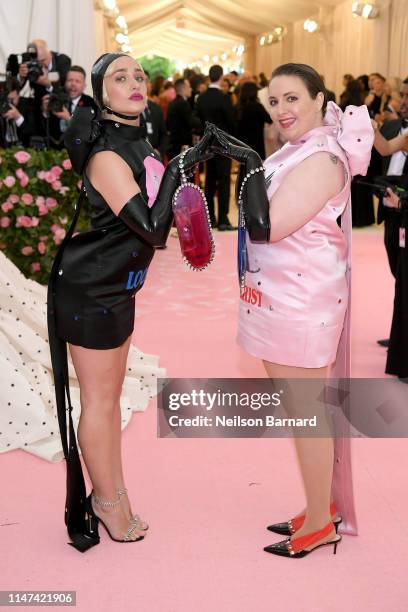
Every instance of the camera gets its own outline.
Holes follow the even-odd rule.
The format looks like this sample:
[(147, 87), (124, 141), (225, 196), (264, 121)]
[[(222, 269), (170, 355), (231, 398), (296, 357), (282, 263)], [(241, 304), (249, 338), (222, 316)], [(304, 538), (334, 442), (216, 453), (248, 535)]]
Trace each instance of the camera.
[(7, 85), (8, 84), (4, 81), (0, 83), (0, 114), (3, 114), (7, 112), (12, 108), (10, 105), (8, 100), (9, 92)]
[(22, 63), (26, 63), (28, 70), (27, 78), (31, 83), (35, 83), (38, 79), (43, 73), (43, 69), (42, 65), (38, 60), (38, 54), (37, 49), (35, 44), (29, 44), (26, 52), (22, 54)]
[(69, 110), (70, 99), (69, 95), (63, 90), (59, 89), (50, 94), (48, 105), (48, 110), (53, 113), (62, 111), (64, 106)]

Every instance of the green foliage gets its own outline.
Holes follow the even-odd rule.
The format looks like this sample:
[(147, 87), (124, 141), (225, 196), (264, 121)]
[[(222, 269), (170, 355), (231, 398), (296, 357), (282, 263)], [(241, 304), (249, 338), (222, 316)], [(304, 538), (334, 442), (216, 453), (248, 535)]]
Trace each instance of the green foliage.
[[(0, 151), (0, 248), (8, 258), (12, 260), (26, 276), (42, 283), (47, 283), (53, 259), (71, 221), (81, 182), (79, 176), (73, 172), (66, 150), (60, 151), (53, 150), (39, 151), (31, 149), (23, 150), (15, 147)], [(78, 223), (78, 231), (88, 228), (88, 221)]]
[(144, 70), (147, 70), (149, 73), (151, 81), (157, 76), (161, 75), (166, 78), (172, 75), (176, 70), (175, 63), (167, 58), (162, 57), (158, 56), (142, 56), (139, 60)]

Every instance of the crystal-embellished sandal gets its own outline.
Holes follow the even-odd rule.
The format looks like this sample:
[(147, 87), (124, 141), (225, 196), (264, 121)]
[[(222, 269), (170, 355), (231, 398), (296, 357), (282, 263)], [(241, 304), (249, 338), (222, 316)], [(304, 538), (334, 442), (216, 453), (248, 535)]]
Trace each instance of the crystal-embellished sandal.
[(87, 498), (85, 506), (86, 514), (86, 519), (88, 523), (89, 531), (96, 536), (98, 536), (99, 523), (102, 524), (109, 536), (114, 542), (127, 543), (136, 542), (144, 539), (144, 536), (140, 536), (135, 539), (131, 537), (133, 533), (137, 528), (137, 525), (131, 522), (131, 525), (124, 535), (122, 539), (113, 538), (107, 526), (101, 518), (95, 514), (92, 504), (92, 500), (102, 508), (116, 508), (120, 503), (120, 498), (114, 502), (102, 500), (92, 492)]
[[(131, 519), (131, 523), (137, 526), (139, 530), (144, 531), (148, 530), (149, 526), (146, 522), (142, 520), (138, 514), (134, 514)], [(118, 489), (117, 492), (120, 499), (123, 496), (128, 494), (128, 491), (125, 487), (124, 489)]]

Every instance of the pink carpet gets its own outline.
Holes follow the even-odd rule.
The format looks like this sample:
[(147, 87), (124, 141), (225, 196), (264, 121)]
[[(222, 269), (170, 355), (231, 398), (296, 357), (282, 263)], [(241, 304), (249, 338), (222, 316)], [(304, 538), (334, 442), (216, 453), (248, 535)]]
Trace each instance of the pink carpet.
[[(288, 518), (303, 506), (303, 497), (291, 440), (199, 439), (157, 439), (155, 405), (153, 400), (146, 414), (136, 414), (123, 436), (128, 482), (137, 511), (149, 520), (151, 528), (146, 540), (125, 548), (111, 542), (102, 531), (102, 544), (82, 556), (68, 545), (63, 523), (64, 464), (52, 465), (19, 451), (2, 455), (1, 564), (1, 589), (77, 590), (77, 609), (82, 611), (199, 612), (239, 612), (276, 610), (280, 612), (353, 611), (406, 612), (407, 606), (408, 529), (406, 519), (408, 476), (405, 468), (407, 449), (406, 440), (353, 440), (356, 501), (360, 528), (360, 537), (344, 537), (335, 557), (324, 548), (304, 559), (294, 561), (265, 554), (262, 547), (280, 538), (264, 530), (267, 523)], [(169, 239), (169, 249), (158, 253), (144, 290), (139, 294), (135, 342), (144, 352), (158, 353), (170, 376), (219, 377), (265, 376), (260, 364), (240, 351), (235, 343), (237, 288), (235, 265), (235, 235), (217, 234), (217, 257), (209, 272), (193, 273), (182, 266), (176, 240)], [(354, 234), (353, 376), (383, 377), (386, 351), (375, 344), (377, 339), (388, 335), (392, 306), (393, 280), (388, 270), (381, 232), (361, 231)]]

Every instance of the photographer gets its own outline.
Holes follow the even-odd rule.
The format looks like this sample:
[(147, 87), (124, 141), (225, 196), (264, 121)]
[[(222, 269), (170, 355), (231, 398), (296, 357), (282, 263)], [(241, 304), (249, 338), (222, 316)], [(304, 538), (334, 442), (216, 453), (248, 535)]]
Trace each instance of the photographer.
[(63, 136), (69, 121), (74, 112), (77, 107), (92, 107), (96, 113), (97, 108), (93, 99), (89, 96), (83, 93), (86, 87), (86, 74), (84, 69), (79, 66), (71, 66), (67, 73), (65, 83), (64, 89), (59, 89), (54, 91), (50, 94), (46, 94), (42, 99), (42, 108), (44, 131), (49, 147), (59, 149), (63, 148)]
[(27, 51), (20, 56), (13, 54), (9, 56), (7, 64), (7, 70), (12, 76), (16, 76), (20, 84), (21, 93), (22, 97), (34, 97), (39, 109), (41, 105), (41, 100), (44, 95), (52, 92), (54, 88), (63, 86), (65, 82), (67, 72), (71, 64), (71, 60), (67, 55), (49, 50), (47, 43), (41, 39), (35, 39), (27, 46)]
[(12, 78), (0, 85), (0, 147), (5, 148), (11, 146), (16, 146), (21, 145), (25, 147), (30, 146), (31, 137), (38, 135), (41, 131), (39, 114), (29, 100), (20, 97), (19, 92), (19, 88), (17, 80)]

